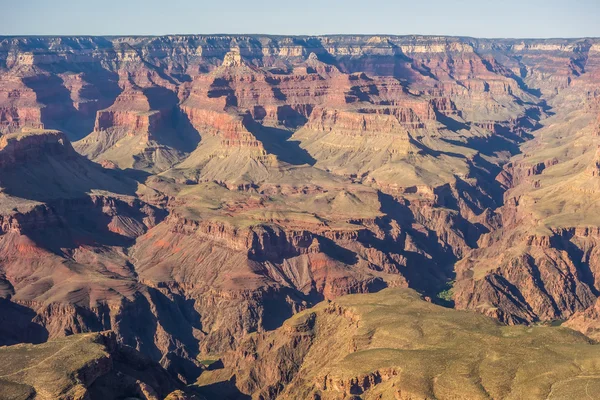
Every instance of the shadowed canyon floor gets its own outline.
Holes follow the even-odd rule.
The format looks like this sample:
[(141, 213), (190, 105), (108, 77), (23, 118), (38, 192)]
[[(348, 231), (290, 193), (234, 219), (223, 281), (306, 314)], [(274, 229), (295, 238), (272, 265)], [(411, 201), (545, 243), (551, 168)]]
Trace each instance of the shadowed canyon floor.
[[(567, 394), (597, 389), (594, 340), (600, 338), (600, 219), (600, 39), (505, 40), (415, 36), (344, 36), (302, 37), (212, 36), (114, 37), (0, 37), (0, 322), (0, 357), (20, 360), (24, 348), (41, 359), (62, 346), (81, 346), (85, 357), (58, 372), (56, 386), (49, 389), (30, 375), (6, 381), (8, 398), (165, 398), (291, 398), (450, 398), (462, 390), (468, 398), (567, 398)], [(107, 362), (135, 349), (145, 361), (128, 367)], [(144, 371), (162, 375), (166, 386), (153, 387)], [(122, 392), (108, 392), (114, 376), (124, 376)], [(90, 363), (107, 364), (101, 375), (86, 372)], [(418, 299), (417, 292), (427, 301), (460, 310), (447, 310)], [(558, 323), (585, 335), (563, 328), (540, 327)], [(28, 358), (22, 368), (34, 368)]]

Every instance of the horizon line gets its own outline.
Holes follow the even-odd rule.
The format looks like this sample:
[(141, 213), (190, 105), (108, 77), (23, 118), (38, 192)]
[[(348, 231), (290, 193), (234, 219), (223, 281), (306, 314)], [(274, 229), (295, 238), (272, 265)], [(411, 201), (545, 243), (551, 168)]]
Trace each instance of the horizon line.
[(283, 34), (261, 33), (224, 33), (177, 33), (155, 34), (6, 34), (0, 33), (0, 38), (28, 38), (35, 37), (56, 38), (79, 37), (96, 37), (111, 38), (134, 37), (146, 38), (167, 37), (220, 36), (279, 37), (323, 37), (352, 36), (375, 37), (379, 36), (398, 37), (434, 37), (464, 39), (497, 40), (573, 40), (600, 39), (600, 36), (578, 36), (534, 37), (482, 37), (466, 35), (434, 34), (401, 34), (379, 33), (337, 33), (315, 34)]

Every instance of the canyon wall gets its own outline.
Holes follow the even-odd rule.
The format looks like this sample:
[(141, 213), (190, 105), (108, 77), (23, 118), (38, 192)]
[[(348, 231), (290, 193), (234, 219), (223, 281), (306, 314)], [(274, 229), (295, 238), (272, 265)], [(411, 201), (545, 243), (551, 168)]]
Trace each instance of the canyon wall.
[[(0, 37), (0, 319), (17, 321), (0, 329), (1, 344), (36, 343), (81, 333), (113, 330), (116, 341), (141, 351), (182, 381), (191, 383), (207, 371), (202, 361), (263, 345), (248, 338), (282, 328), (285, 320), (321, 302), (356, 293), (376, 292), (388, 287), (411, 287), (432, 302), (485, 314), (508, 324), (563, 322), (594, 337), (600, 289), (597, 204), (599, 167), (600, 41), (596, 39), (510, 40), (413, 36), (341, 36), (303, 37), (218, 35), (214, 36), (111, 37)], [(239, 385), (247, 393), (263, 393), (266, 399), (282, 390), (266, 378), (247, 379)], [(290, 363), (305, 356), (312, 323), (308, 318)], [(346, 391), (358, 383), (322, 377), (319, 392), (336, 385)], [(392, 373), (383, 369), (378, 376), (361, 376), (361, 387)], [(225, 359), (230, 365), (243, 365), (240, 359)]]

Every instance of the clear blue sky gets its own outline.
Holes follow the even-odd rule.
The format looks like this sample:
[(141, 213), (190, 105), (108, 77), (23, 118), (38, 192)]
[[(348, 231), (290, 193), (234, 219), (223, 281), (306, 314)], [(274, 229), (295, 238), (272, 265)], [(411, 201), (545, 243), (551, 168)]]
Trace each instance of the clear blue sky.
[(1, 20), (0, 35), (155, 35), (185, 33), (228, 33), (315, 34), (358, 33), (458, 35), (480, 37), (567, 37), (600, 36), (600, 0), (345, 0), (84, 0), (0, 0)]

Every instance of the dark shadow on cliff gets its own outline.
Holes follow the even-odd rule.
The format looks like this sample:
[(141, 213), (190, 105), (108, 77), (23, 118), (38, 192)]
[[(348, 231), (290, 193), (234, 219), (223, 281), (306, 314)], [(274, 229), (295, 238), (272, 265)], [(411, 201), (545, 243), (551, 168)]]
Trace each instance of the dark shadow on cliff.
[(423, 144), (417, 140), (410, 138), (410, 142), (414, 147), (418, 149), (419, 153), (422, 154), (434, 157), (438, 157), (443, 155), (456, 158), (464, 159), (467, 157), (463, 154), (446, 151), (441, 151), (432, 149)]
[[(41, 120), (45, 129), (57, 129), (65, 132), (71, 141), (78, 140), (93, 132), (97, 111), (109, 107), (115, 100), (122, 90), (118, 84), (118, 75), (114, 72), (109, 71), (96, 64), (83, 68), (77, 68), (70, 65), (64, 65), (60, 63), (55, 63), (58, 65), (44, 66), (50, 73), (24, 78), (22, 82), (36, 93), (37, 101), (45, 106), (41, 108)], [(81, 80), (86, 83), (78, 94), (83, 100), (76, 108), (70, 92), (67, 88), (63, 79), (55, 73), (72, 74), (81, 74)]]
[(46, 328), (34, 321), (37, 315), (35, 311), (21, 305), (14, 303), (8, 299), (0, 298), (0, 346), (7, 346), (22, 343), (29, 343), (38, 344), (47, 341), (49, 334)]
[(153, 138), (157, 139), (160, 143), (182, 152), (188, 153), (194, 150), (198, 145), (200, 141), (200, 134), (192, 125), (187, 115), (183, 112), (179, 106), (179, 100), (177, 94), (173, 91), (163, 87), (157, 86), (153, 86), (143, 90), (145, 96), (147, 97), (151, 110), (155, 110), (160, 111), (168, 116), (161, 126), (154, 127), (151, 132)]
[[(303, 254), (290, 244), (285, 236), (281, 231), (277, 231), (271, 227), (264, 226), (260, 228), (267, 232), (267, 241), (264, 248), (255, 251), (255, 252), (248, 254), (249, 259), (260, 262), (268, 261), (277, 264), (281, 264), (288, 258), (292, 258)], [(339, 245), (332, 240), (323, 236), (313, 235), (318, 240), (320, 247), (320, 251), (331, 258), (342, 262), (348, 265), (355, 265), (358, 261), (358, 257), (354, 252)], [(306, 247), (311, 243), (305, 243)]]
[(450, 130), (454, 132), (458, 132), (462, 130), (469, 130), (469, 125), (463, 122), (441, 113), (435, 110), (436, 120), (446, 126)]
[(71, 199), (85, 197), (92, 191), (103, 191), (121, 195), (135, 196), (139, 184), (134, 180), (121, 176), (113, 170), (105, 169), (100, 165), (89, 160), (75, 151), (68, 141), (45, 134), (24, 136), (22, 143), (26, 140), (30, 142), (25, 148), (21, 144), (20, 148), (10, 146), (0, 151), (0, 159), (5, 159), (6, 163), (0, 170), (0, 184), (5, 194), (25, 199), (45, 202), (61, 199)]
[(310, 38), (302, 41), (301, 45), (306, 48), (307, 52), (312, 52), (316, 54), (319, 61), (334, 66), (339, 69), (340, 67), (337, 59), (333, 56), (324, 48), (322, 43), (319, 38)]
[[(125, 304), (121, 313), (115, 317), (115, 327), (125, 340), (124, 344), (135, 348), (139, 346), (140, 351), (155, 361), (160, 361), (164, 368), (174, 376), (183, 376), (188, 383), (195, 382), (203, 369), (195, 360), (198, 354), (199, 342), (194, 336), (193, 328), (201, 330), (200, 316), (194, 308), (193, 301), (186, 300), (181, 296), (172, 293), (168, 296), (157, 289), (147, 288), (152, 305), (145, 296), (138, 293), (134, 301)], [(155, 343), (156, 335), (159, 323), (169, 339), (161, 344), (165, 348), (159, 349)], [(163, 351), (169, 352), (163, 355)]]
[[(535, 317), (532, 322), (537, 322), (537, 316), (519, 289), (505, 278), (500, 275), (489, 275), (483, 279), (485, 279), (489, 285), (493, 287), (494, 291), (501, 294), (518, 309), (524, 309), (531, 315)], [(529, 321), (512, 314), (511, 318), (515, 324), (529, 324)]]
[(55, 75), (38, 75), (24, 78), (22, 82), (36, 93), (36, 100), (44, 105), (41, 109), (41, 121), (46, 129), (55, 129), (60, 130), (64, 129), (64, 121), (78, 114), (73, 104), (69, 90), (65, 87), (62, 79)]
[(336, 66), (342, 71), (348, 73), (354, 73), (363, 72), (372, 76), (388, 76), (393, 77), (403, 82), (414, 82), (426, 76), (437, 80), (425, 66), (418, 66), (412, 59), (402, 52), (401, 48), (393, 43), (389, 42), (384, 45), (389, 46), (388, 50), (390, 54), (384, 54), (380, 55), (370, 54), (367, 56), (342, 56), (337, 58), (330, 56), (335, 59), (335, 64), (329, 63)]
[(201, 386), (198, 389), (199, 394), (203, 396), (208, 400), (251, 400), (252, 397), (241, 392), (236, 386), (236, 376), (234, 375), (231, 379), (214, 383), (209, 385)]
[(152, 173), (146, 171), (130, 168), (123, 169), (105, 169), (106, 173), (112, 176), (116, 179), (120, 179), (127, 178), (140, 183), (144, 184), (148, 178), (154, 176)]
[(358, 261), (358, 257), (356, 253), (341, 246), (336, 243), (332, 240), (323, 236), (319, 236), (318, 239), (321, 247), (321, 251), (331, 258), (342, 262), (347, 265), (355, 265)]
[(508, 151), (512, 157), (520, 153), (520, 149), (519, 144), (525, 141), (521, 139), (514, 141), (502, 136), (497, 135), (493, 135), (489, 137), (472, 137), (467, 139), (466, 142), (458, 141), (446, 138), (441, 139), (453, 145), (467, 147), (476, 150), (485, 156), (495, 157), (497, 153), (504, 151)]
[[(27, 156), (0, 170), (0, 184), (5, 194), (16, 198), (44, 203), (26, 211), (20, 208), (13, 208), (14, 218), (21, 223), (23, 232), (38, 245), (60, 255), (64, 255), (64, 250), (77, 248), (82, 245), (99, 246), (128, 246), (133, 243), (135, 234), (145, 230), (144, 219), (149, 215), (141, 210), (152, 211), (158, 223), (166, 216), (166, 212), (133, 198), (123, 199), (119, 195), (135, 196), (138, 184), (135, 180), (121, 176), (118, 171), (108, 170), (76, 153), (68, 144), (46, 148), (44, 144), (33, 144), (40, 147), (40, 156), (32, 157)], [(129, 236), (109, 227), (113, 223), (124, 224), (123, 227), (136, 225)], [(110, 193), (99, 195), (89, 194), (94, 191), (105, 191)], [(120, 216), (116, 221), (113, 211)]]
[[(470, 196), (462, 196), (463, 200), (469, 202), (469, 198), (476, 198), (483, 201), (481, 206), (470, 203), (478, 213), (482, 211), (482, 206), (492, 209), (502, 206), (504, 202), (504, 194), (507, 188), (495, 178), (503, 171), (502, 166), (504, 162), (503, 157), (497, 157), (503, 152), (507, 152), (512, 157), (521, 153), (520, 145), (533, 138), (532, 133), (544, 126), (539, 122), (549, 113), (549, 109), (542, 112), (539, 108), (533, 107), (527, 110), (525, 115), (517, 120), (513, 126), (495, 124), (494, 133), (486, 137), (468, 137), (463, 142), (446, 138), (441, 139), (452, 145), (476, 150), (478, 153), (468, 161), (470, 165), (471, 177), (477, 178), (477, 184), (484, 196), (479, 195), (473, 192), (473, 188), (461, 179), (457, 179), (457, 190), (461, 190)], [(498, 158), (497, 164), (483, 157)], [(457, 207), (449, 206), (457, 211)]]
[(88, 393), (90, 400), (145, 398), (148, 392), (140, 388), (142, 382), (153, 388), (152, 392), (162, 398), (178, 389), (190, 394), (194, 393), (192, 388), (186, 388), (184, 384), (165, 370), (159, 364), (140, 352), (129, 346), (120, 344), (115, 344), (109, 341), (108, 346), (112, 362), (111, 370), (95, 379), (89, 387)]
[(93, 98), (97, 96), (97, 100), (81, 104), (78, 110), (78, 114), (68, 120), (65, 124), (65, 129), (68, 133), (70, 141), (75, 141), (83, 138), (93, 131), (94, 128), (97, 111), (110, 107), (121, 93), (122, 89), (119, 85), (119, 75), (115, 72), (109, 71), (99, 66), (97, 67), (88, 69), (84, 72), (83, 77), (90, 85), (90, 87), (85, 87), (80, 94), (81, 96)]
[[(485, 57), (481, 57), (480, 60), (489, 71), (497, 74), (504, 75), (515, 80), (520, 89), (525, 92), (535, 97), (540, 98), (542, 94), (540, 89), (530, 88), (525, 82), (523, 78), (525, 78), (527, 74), (527, 69), (521, 66), (520, 76), (516, 74), (512, 71), (504, 68), (500, 71), (497, 71), (495, 67)], [(513, 56), (520, 64), (521, 61), (521, 56)]]
[[(307, 117), (288, 105), (284, 105), (282, 106), (278, 106), (277, 111), (277, 119), (278, 123), (291, 130), (295, 130), (307, 123)], [(253, 111), (253, 115), (255, 120), (262, 124), (262, 122), (267, 115), (266, 109), (262, 106), (255, 106)], [(311, 107), (307, 106), (308, 110), (306, 112), (310, 113)]]
[(576, 267), (577, 271), (578, 279), (585, 283), (591, 290), (595, 296), (600, 296), (600, 288), (596, 287), (595, 283), (594, 272), (593, 272), (589, 262), (589, 255), (572, 242), (573, 238), (575, 234), (573, 230), (567, 230), (560, 239), (556, 238), (550, 239), (555, 243), (551, 243), (553, 248), (564, 249), (568, 254), (570, 259)]
[[(363, 239), (366, 243), (387, 254), (392, 253), (405, 257), (407, 266), (397, 265), (398, 272), (405, 277), (410, 287), (435, 300), (437, 296), (455, 276), (453, 265), (457, 259), (451, 248), (443, 244), (435, 231), (425, 228), (419, 230), (414, 228), (417, 222), (413, 213), (407, 204), (402, 204), (388, 194), (379, 192), (379, 199), (381, 206), (381, 211), (387, 215), (378, 222), (384, 231), (391, 229), (391, 221), (396, 221), (401, 228), (400, 236), (396, 239), (388, 235), (383, 239), (379, 239), (371, 235)], [(404, 250), (408, 234), (415, 246), (424, 252)]]
[(453, 210), (457, 212), (445, 224), (450, 228), (461, 233), (467, 244), (472, 248), (478, 248), (477, 242), (482, 234), (489, 233), (489, 229), (482, 225), (477, 223), (472, 223), (462, 216), (461, 212), (465, 207), (478, 215), (480, 215), (490, 209), (494, 209), (499, 206), (492, 194), (489, 194), (479, 183), (479, 179), (477, 185), (468, 184), (460, 178), (456, 178), (453, 191), (449, 184), (443, 185), (435, 189), (434, 192), (437, 198), (436, 206)]
[(285, 321), (291, 317), (294, 313), (292, 305), (285, 298), (295, 299), (297, 303), (301, 302), (296, 291), (292, 289), (285, 288), (277, 292), (268, 295), (262, 299), (262, 305), (263, 309), (262, 318), (262, 326), (267, 331), (272, 331), (282, 326)]
[(246, 128), (261, 142), (268, 153), (276, 155), (279, 160), (294, 165), (302, 165), (304, 164), (313, 165), (317, 162), (308, 152), (300, 147), (300, 141), (289, 140), (294, 132), (288, 130), (270, 127), (266, 127), (256, 122), (246, 123)]
[[(538, 107), (531, 107), (526, 110), (525, 115), (520, 118), (512, 126), (497, 123), (494, 127), (494, 132), (488, 136), (484, 137), (477, 136), (469, 137), (464, 141), (459, 141), (443, 138), (448, 143), (473, 149), (487, 156), (495, 156), (500, 152), (508, 151), (512, 157), (521, 153), (520, 145), (533, 137), (532, 133), (542, 127), (540, 122), (550, 111), (548, 109), (542, 113)], [(455, 125), (456, 121), (452, 119), (453, 122), (448, 121), (449, 117), (446, 119), (439, 120), (446, 125), (450, 130), (456, 131), (463, 129), (469, 130), (470, 126), (465, 124)], [(540, 106), (546, 102), (541, 102)]]
[[(484, 198), (483, 199), (482, 205), (492, 210), (503, 205), (504, 203), (504, 195), (506, 188), (501, 182), (496, 179), (503, 169), (500, 165), (492, 163), (477, 153), (470, 162), (473, 177), (477, 179), (477, 186), (481, 191), (489, 196)], [(460, 186), (466, 188), (466, 192), (470, 193), (473, 191), (473, 187), (460, 179), (458, 183)]]
[[(88, 196), (70, 200), (60, 200), (47, 203), (47, 207), (38, 209), (37, 217), (49, 222), (39, 226), (32, 226), (24, 225), (23, 232), (38, 245), (59, 255), (64, 255), (65, 250), (77, 248), (81, 246), (109, 246), (128, 247), (134, 243), (135, 238), (111, 231), (110, 226), (114, 221), (111, 211), (106, 211), (106, 206), (118, 210), (119, 217), (137, 223), (139, 227), (143, 227), (144, 219), (148, 216), (139, 210), (144, 206), (136, 200), (133, 206), (116, 199), (112, 199), (106, 202), (101, 199), (93, 198)], [(158, 222), (167, 215), (163, 210), (155, 209)], [(17, 216), (17, 220), (23, 218)]]

